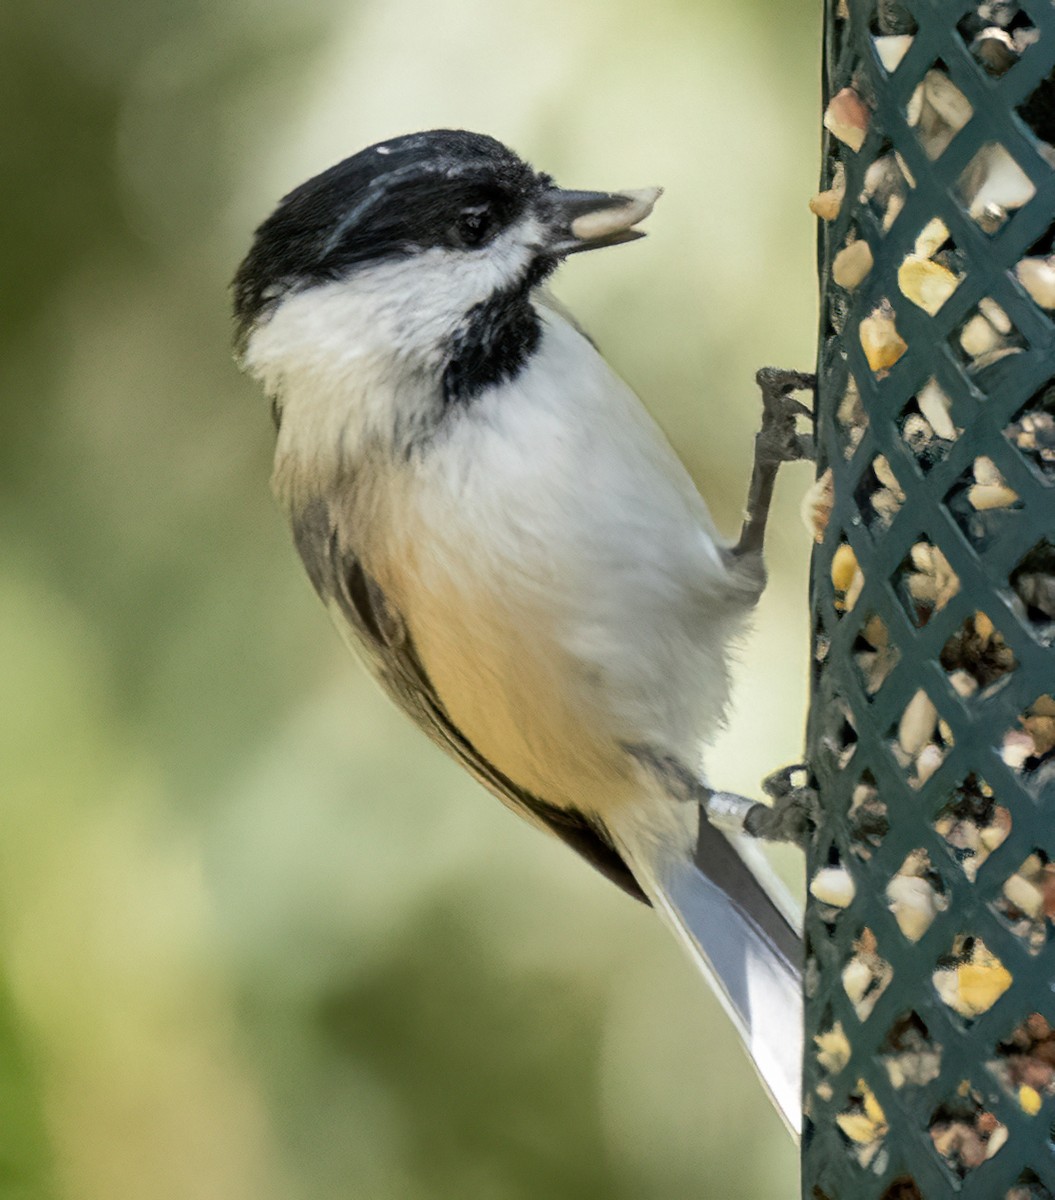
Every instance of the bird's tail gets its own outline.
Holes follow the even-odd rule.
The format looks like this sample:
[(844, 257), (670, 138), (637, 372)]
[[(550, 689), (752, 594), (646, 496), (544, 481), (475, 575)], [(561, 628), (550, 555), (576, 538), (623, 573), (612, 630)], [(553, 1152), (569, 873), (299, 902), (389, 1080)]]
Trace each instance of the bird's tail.
[[(802, 1004), (802, 940), (786, 913), (791, 911), (790, 899), (779, 905), (772, 897), (784, 893), (758, 849), (741, 836), (735, 838), (740, 850), (701, 813), (699, 837), (692, 855), (650, 838), (635, 836), (633, 828), (611, 831), (619, 850), (656, 909), (688, 949), (731, 1018), (766, 1089), (793, 1136), (798, 1136), (801, 1124)], [(758, 880), (770, 875), (766, 887)], [(752, 858), (754, 870), (744, 859)]]

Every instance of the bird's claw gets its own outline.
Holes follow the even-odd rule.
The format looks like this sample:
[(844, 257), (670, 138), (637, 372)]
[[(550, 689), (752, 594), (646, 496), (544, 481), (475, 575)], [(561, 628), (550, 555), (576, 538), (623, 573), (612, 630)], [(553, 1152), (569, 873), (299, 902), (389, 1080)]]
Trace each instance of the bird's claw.
[(762, 367), (756, 373), (756, 382), (763, 394), (764, 400), (788, 395), (792, 392), (805, 390), (815, 393), (817, 383), (816, 374), (772, 367)]
[(798, 417), (812, 417), (812, 410), (794, 397), (793, 393), (800, 391), (816, 392), (816, 378), (814, 374), (763, 366), (756, 374), (756, 382), (762, 394), (763, 408), (761, 428), (757, 438), (756, 455), (772, 464), (815, 459), (814, 439), (809, 435), (799, 433), (796, 424)]
[(805, 847), (819, 824), (819, 796), (810, 783), (809, 768), (801, 763), (773, 773), (763, 781), (762, 787), (772, 804), (759, 803), (752, 806), (745, 818), (743, 828), (751, 836), (770, 841), (782, 841)]
[(798, 432), (797, 423), (800, 417), (812, 417), (811, 410), (792, 395), (797, 391), (816, 391), (816, 377), (812, 374), (763, 366), (756, 374), (756, 381), (762, 393), (763, 411), (760, 428), (755, 438), (754, 458), (745, 519), (738, 542), (732, 548), (732, 555), (737, 558), (759, 557), (762, 553), (766, 527), (777, 474), (781, 463), (815, 459), (815, 444), (811, 435)]

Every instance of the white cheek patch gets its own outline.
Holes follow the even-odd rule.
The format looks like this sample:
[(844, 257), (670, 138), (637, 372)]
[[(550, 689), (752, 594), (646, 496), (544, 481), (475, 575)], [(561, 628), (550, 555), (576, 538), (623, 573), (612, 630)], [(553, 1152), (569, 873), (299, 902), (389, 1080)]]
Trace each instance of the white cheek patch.
[(343, 373), (357, 361), (395, 359), (429, 365), (439, 360), (452, 336), (463, 326), (466, 315), (476, 306), (521, 284), (543, 240), (544, 230), (537, 218), (530, 215), (507, 229), (478, 251), (435, 247), (354, 271), (347, 279), (314, 285), (287, 295), (255, 329), (249, 340), (243, 363), (272, 396), (283, 389), (283, 383), (296, 376)]
[(457, 322), (469, 309), (491, 298), (495, 294), (515, 287), (523, 281), (540, 244), (542, 230), (537, 220), (532, 216), (506, 229), (484, 247), (474, 250), (431, 248), (406, 259), (396, 276), (378, 273), (377, 283), (387, 291), (394, 286), (413, 298), (413, 311), (426, 317)]

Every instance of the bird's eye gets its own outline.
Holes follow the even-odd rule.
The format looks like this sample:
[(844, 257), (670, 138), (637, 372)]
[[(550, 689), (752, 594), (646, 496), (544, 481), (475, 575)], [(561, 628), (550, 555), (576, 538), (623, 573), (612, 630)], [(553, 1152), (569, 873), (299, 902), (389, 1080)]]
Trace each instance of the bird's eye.
[(458, 243), (466, 247), (477, 247), (485, 243), (493, 233), (493, 216), (491, 211), (485, 204), (464, 209), (458, 218), (455, 229)]

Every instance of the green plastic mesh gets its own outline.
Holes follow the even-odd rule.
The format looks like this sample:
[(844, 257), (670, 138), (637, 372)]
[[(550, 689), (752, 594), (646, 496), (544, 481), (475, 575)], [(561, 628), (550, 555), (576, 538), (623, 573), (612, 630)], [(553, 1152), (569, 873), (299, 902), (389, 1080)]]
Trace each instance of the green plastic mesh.
[(1055, 362), (1055, 1), (965, 2), (827, 0), (824, 189), (812, 204), (821, 220), (819, 256), (822, 296), (818, 413), (819, 466), (834, 503), (812, 567), (813, 689), (809, 742), (824, 813), (808, 859), (804, 1195), (813, 1200), (1051, 1200), (1055, 1193)]

